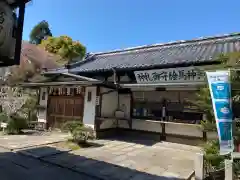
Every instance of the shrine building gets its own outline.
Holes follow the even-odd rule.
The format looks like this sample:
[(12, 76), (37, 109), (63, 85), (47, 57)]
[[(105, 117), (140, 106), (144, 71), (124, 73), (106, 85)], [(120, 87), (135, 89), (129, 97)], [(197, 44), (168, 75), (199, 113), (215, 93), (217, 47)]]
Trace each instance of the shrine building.
[[(196, 106), (191, 103), (196, 99), (196, 92), (206, 84), (205, 73), (206, 68), (216, 65), (220, 63), (218, 59), (219, 55), (234, 52), (240, 51), (240, 34), (227, 35), (183, 41), (172, 42), (131, 48), (98, 53), (90, 53), (81, 61), (64, 67), (43, 72), (44, 77), (48, 80), (40, 82), (34, 82), (26, 83), (26, 86), (40, 88), (40, 94), (38, 120), (46, 124), (46, 128), (60, 128), (65, 121), (78, 120), (94, 128), (99, 139), (100, 138), (118, 136), (136, 137), (148, 138), (158, 140), (171, 140), (175, 138), (185, 139), (187, 141), (193, 140), (193, 141), (206, 139), (208, 135), (201, 129), (199, 124), (204, 115)], [(210, 136), (216, 137), (216, 134)]]

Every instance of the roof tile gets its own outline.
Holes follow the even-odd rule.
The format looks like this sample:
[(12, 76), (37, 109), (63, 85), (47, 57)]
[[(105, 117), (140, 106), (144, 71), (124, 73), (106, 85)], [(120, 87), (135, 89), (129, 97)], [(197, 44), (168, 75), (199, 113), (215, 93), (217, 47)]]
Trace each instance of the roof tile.
[(121, 70), (130, 69), (143, 68), (147, 68), (163, 66), (170, 65), (178, 65), (187, 63), (214, 62), (219, 54), (231, 52), (240, 51), (240, 34), (231, 34), (222, 36), (205, 38), (198, 39), (186, 41), (179, 41), (171, 43), (159, 44), (154, 45), (131, 48), (102, 53), (95, 53), (89, 58), (79, 63), (80, 64), (76, 63), (71, 69), (70, 67), (70, 72), (75, 73), (80, 72), (86, 72), (107, 71), (113, 68)]

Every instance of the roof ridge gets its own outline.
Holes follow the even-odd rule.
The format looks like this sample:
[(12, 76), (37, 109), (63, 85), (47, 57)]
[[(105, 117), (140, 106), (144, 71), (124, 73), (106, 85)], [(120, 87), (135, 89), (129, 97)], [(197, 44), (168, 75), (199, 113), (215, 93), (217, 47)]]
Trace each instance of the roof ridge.
[(202, 42), (204, 41), (222, 39), (229, 38), (233, 37), (240, 36), (240, 32), (236, 32), (238, 33), (223, 34), (221, 35), (209, 36), (196, 38), (188, 40), (179, 40), (171, 42), (163, 43), (159, 43), (148, 45), (138, 46), (127, 48), (122, 49), (118, 49), (110, 51), (102, 52), (90, 53), (88, 54), (97, 55), (102, 55), (106, 54), (118, 53), (125, 52), (133, 50), (139, 50), (147, 48), (151, 48), (165, 46), (176, 45), (180, 44), (184, 44), (198, 42)]

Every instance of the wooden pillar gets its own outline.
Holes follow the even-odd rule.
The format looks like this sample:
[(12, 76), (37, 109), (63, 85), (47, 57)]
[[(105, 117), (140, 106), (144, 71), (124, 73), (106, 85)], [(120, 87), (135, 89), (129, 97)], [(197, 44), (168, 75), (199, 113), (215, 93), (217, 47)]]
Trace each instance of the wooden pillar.
[(25, 8), (25, 4), (26, 3), (22, 2), (19, 7), (19, 12), (17, 24), (18, 24), (17, 28), (16, 37), (15, 52), (14, 61), (15, 65), (19, 65), (20, 63), (21, 48), (22, 44), (23, 27), (24, 23)]
[[(166, 141), (166, 134), (165, 123), (161, 123), (162, 131), (161, 135), (160, 136), (160, 140), (162, 141)], [(163, 121), (164, 121), (164, 120), (163, 119)]]
[(134, 92), (130, 91), (130, 121), (129, 119), (130, 122), (129, 123), (130, 127), (128, 128), (132, 129), (132, 125), (133, 111), (133, 93)]
[[(95, 116), (98, 117), (99, 117), (101, 112), (100, 111), (101, 107), (100, 106), (101, 104), (100, 103), (100, 99), (98, 99), (98, 101), (99, 104), (96, 104), (96, 112)], [(100, 86), (97, 86), (96, 92), (96, 98), (98, 97), (99, 98), (100, 98)], [(96, 99), (96, 100), (97, 100), (97, 99)]]
[(162, 128), (162, 132), (160, 138), (161, 141), (166, 141), (166, 130), (164, 121), (166, 121), (166, 102), (167, 101), (163, 100), (162, 111), (162, 119), (163, 123), (161, 123)]
[(50, 88), (52, 87), (47, 87), (47, 95), (48, 97), (47, 102), (46, 117), (46, 122), (45, 129), (47, 129), (47, 131), (50, 127), (50, 121), (49, 123), (50, 119), (49, 117), (50, 117), (49, 107), (51, 103), (49, 96), (50, 98), (49, 94), (50, 96)]
[(207, 133), (204, 129), (203, 134), (203, 141), (205, 141), (206, 143), (207, 139)]
[(97, 122), (97, 117), (100, 117), (101, 113), (101, 106), (100, 91), (100, 86), (97, 86), (96, 89), (96, 99), (98, 97), (99, 98), (98, 101), (99, 104), (96, 104), (95, 109), (95, 114), (94, 127), (95, 131), (99, 130), (96, 128), (98, 127), (97, 124), (96, 120)]

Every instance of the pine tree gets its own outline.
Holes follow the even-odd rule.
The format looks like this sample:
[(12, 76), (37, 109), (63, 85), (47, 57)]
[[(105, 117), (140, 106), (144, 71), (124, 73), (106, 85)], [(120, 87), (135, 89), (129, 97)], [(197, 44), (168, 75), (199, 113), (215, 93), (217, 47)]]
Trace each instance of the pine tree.
[(47, 21), (44, 20), (40, 22), (35, 26), (34, 26), (31, 32), (29, 37), (30, 39), (30, 43), (35, 44), (40, 44), (42, 40), (47, 39), (47, 37), (52, 36), (52, 35), (49, 25)]
[[(239, 58), (240, 60), (240, 55), (239, 51), (234, 53), (222, 54), (219, 55), (217, 60), (221, 63), (219, 65), (215, 65), (209, 66), (204, 70), (208, 71), (219, 70), (230, 69), (231, 71), (231, 85), (233, 90), (232, 91), (233, 106), (238, 105), (240, 101), (240, 93), (238, 89), (239, 89), (240, 81), (240, 71), (236, 70), (240, 65)], [(200, 91), (196, 93), (196, 98), (197, 100), (193, 102), (191, 101), (194, 104), (205, 114), (205, 118), (201, 123), (203, 130), (207, 130), (205, 131), (212, 130), (216, 130), (216, 124), (214, 114), (213, 112), (212, 101), (209, 90), (208, 85), (198, 90)]]

